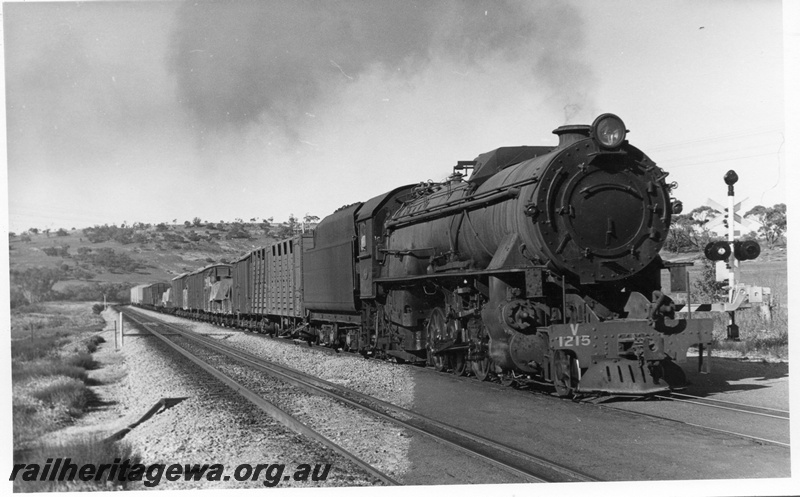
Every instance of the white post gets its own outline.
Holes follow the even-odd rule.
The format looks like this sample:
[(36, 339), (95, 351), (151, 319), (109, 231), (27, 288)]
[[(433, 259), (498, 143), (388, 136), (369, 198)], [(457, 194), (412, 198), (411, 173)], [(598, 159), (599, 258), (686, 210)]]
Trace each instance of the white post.
[[(735, 218), (734, 184), (738, 181), (738, 176), (733, 170), (729, 170), (725, 175), (723, 179), (728, 186), (728, 210), (727, 214), (728, 224), (728, 240), (731, 251), (729, 259), (729, 303), (733, 303), (736, 296), (735, 280), (738, 269), (739, 262), (734, 253), (735, 226), (734, 228)], [(739, 330), (736, 324), (734, 311), (728, 311), (727, 339), (739, 341)]]
[(733, 189), (732, 184), (729, 188), (728, 197), (728, 211), (727, 215), (728, 219), (728, 241), (731, 248), (731, 254), (729, 257), (729, 272), (728, 276), (729, 292), (729, 302), (732, 302), (734, 297), (734, 289), (736, 282), (736, 273), (738, 269), (739, 262), (734, 255), (733, 251), (735, 236), (734, 220), (735, 216), (734, 212), (735, 204)]

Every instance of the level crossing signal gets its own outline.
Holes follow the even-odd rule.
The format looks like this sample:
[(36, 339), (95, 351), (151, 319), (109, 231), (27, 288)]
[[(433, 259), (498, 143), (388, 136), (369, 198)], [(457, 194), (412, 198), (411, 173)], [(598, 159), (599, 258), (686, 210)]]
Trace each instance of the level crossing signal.
[(710, 221), (706, 227), (710, 227), (722, 224), (728, 229), (728, 241), (721, 241), (709, 242), (704, 249), (705, 256), (711, 261), (724, 261), (728, 260), (732, 263), (739, 261), (756, 259), (760, 254), (760, 247), (757, 242), (751, 240), (745, 241), (735, 240), (734, 225), (743, 223), (743, 219), (737, 212), (741, 206), (742, 202), (734, 203), (734, 185), (738, 180), (738, 175), (731, 169), (725, 175), (723, 179), (728, 186), (728, 207), (724, 208), (724, 213)]
[[(756, 259), (760, 254), (760, 247), (758, 243), (752, 240), (741, 241), (734, 239), (738, 233), (734, 231), (734, 226), (743, 224), (743, 219), (737, 212), (741, 206), (741, 202), (737, 204), (734, 200), (734, 185), (738, 180), (738, 175), (731, 169), (725, 175), (723, 179), (728, 186), (728, 207), (723, 209), (725, 213), (707, 223), (707, 227), (717, 226), (722, 223), (727, 229), (727, 240), (710, 242), (704, 247), (704, 254), (710, 261), (716, 261), (717, 277), (718, 281), (728, 280), (728, 287), (729, 291), (728, 302), (724, 306), (729, 318), (729, 323), (727, 327), (727, 338), (733, 340), (739, 340), (739, 330), (736, 324), (734, 312), (741, 307), (746, 297), (751, 303), (762, 303), (762, 310), (766, 309), (766, 315), (769, 316), (770, 302), (769, 297), (771, 293), (770, 289), (737, 283), (740, 261)], [(723, 277), (727, 269), (727, 278)], [(764, 305), (764, 297), (766, 297), (766, 305)]]

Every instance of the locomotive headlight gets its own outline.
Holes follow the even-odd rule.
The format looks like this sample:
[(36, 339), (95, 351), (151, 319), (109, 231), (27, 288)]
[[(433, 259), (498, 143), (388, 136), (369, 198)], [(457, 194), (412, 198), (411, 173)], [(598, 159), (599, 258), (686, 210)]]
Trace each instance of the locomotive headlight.
[(591, 128), (593, 137), (598, 141), (603, 148), (611, 149), (619, 147), (625, 139), (626, 135), (626, 129), (622, 120), (614, 114), (604, 114), (596, 118)]

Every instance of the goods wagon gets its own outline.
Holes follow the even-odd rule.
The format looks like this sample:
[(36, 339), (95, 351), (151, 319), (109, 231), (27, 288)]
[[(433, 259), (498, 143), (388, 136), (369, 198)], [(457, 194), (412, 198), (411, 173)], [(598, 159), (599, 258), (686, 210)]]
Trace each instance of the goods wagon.
[(183, 273), (171, 279), (171, 284), (172, 286), (170, 294), (171, 302), (171, 307), (177, 311), (179, 310), (183, 311), (188, 310), (188, 297), (187, 278), (190, 273)]
[(163, 294), (170, 288), (170, 284), (161, 282), (162, 283), (156, 283), (144, 286), (141, 291), (142, 295), (141, 301), (138, 303), (146, 307), (151, 307), (153, 308), (163, 306)]
[(187, 310), (196, 313), (207, 313), (224, 312), (230, 309), (230, 301), (229, 296), (231, 272), (231, 264), (213, 264), (189, 273), (186, 277), (187, 303)]
[(130, 300), (132, 304), (139, 305), (143, 303), (144, 299), (144, 288), (148, 286), (148, 284), (141, 284), (131, 288), (130, 293)]
[(244, 320), (252, 314), (253, 292), (253, 278), (251, 277), (253, 254), (255, 252), (250, 252), (236, 260), (232, 264), (231, 310), (231, 313), (237, 318), (237, 322)]

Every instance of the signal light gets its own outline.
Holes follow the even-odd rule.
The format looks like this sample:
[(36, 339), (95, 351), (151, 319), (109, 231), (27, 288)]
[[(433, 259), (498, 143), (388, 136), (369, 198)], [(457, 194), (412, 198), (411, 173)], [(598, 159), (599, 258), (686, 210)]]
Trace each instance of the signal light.
[(738, 241), (734, 242), (734, 256), (739, 260), (751, 260), (757, 258), (760, 254), (760, 247), (758, 243), (752, 240), (742, 242)]
[(721, 261), (725, 260), (729, 258), (731, 254), (731, 250), (730, 245), (726, 242), (720, 241), (715, 242), (710, 242), (705, 246), (704, 251), (705, 256), (710, 260), (715, 261)]

